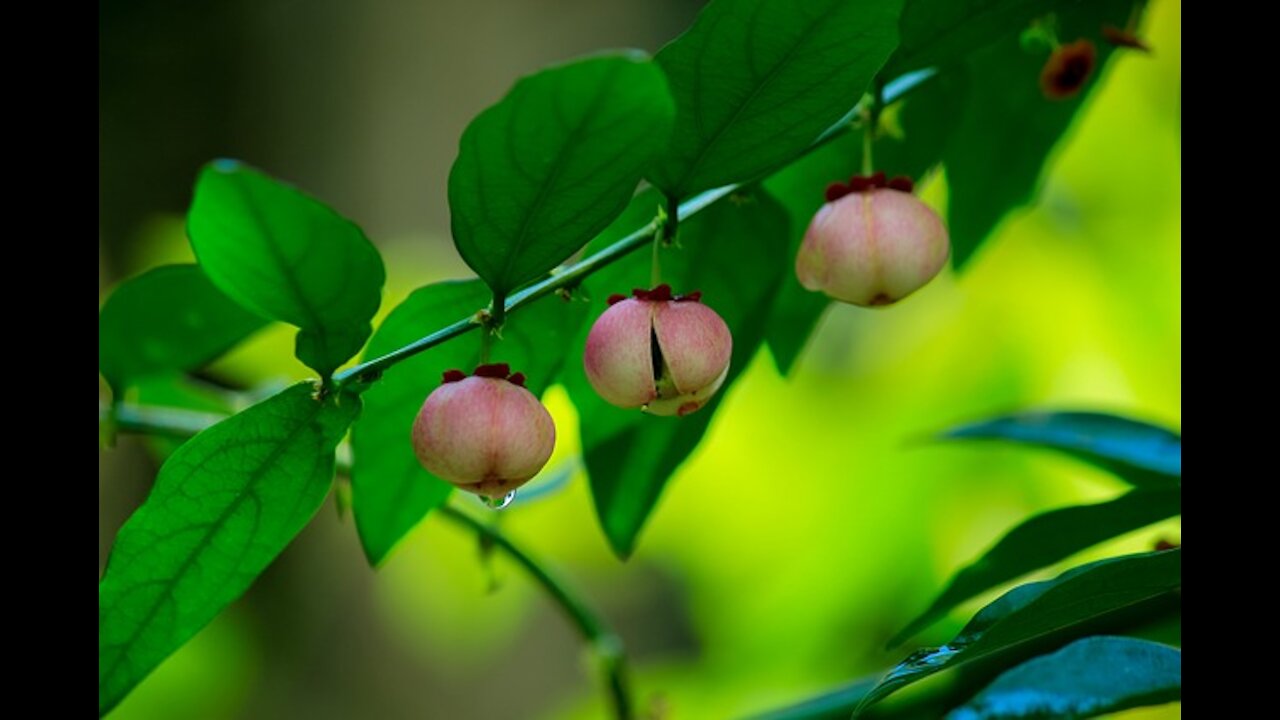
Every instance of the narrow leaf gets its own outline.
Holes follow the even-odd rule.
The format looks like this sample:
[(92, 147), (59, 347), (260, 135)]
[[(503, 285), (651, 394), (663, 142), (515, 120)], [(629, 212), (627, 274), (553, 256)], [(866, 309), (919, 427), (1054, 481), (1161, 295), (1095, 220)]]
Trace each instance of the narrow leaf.
[[(456, 368), (469, 373), (479, 362), (480, 337), (478, 333), (436, 346), (387, 370), (382, 379), (362, 394), (365, 410), (352, 431), (353, 470), (352, 475), (353, 508), (360, 538), (370, 564), (381, 564), (398, 541), (424, 517), (447, 498), (452, 486), (425, 471), (416, 458), (410, 440), (412, 423), (426, 396), (440, 384), (443, 371)], [(492, 361), (505, 362), (526, 375), (529, 389), (537, 395), (545, 390), (566, 358), (563, 349), (571, 343), (586, 315), (586, 302), (568, 303), (556, 296), (549, 296), (510, 316), (492, 352)], [(375, 357), (412, 342), (446, 324), (471, 315), (488, 303), (488, 293), (481, 280), (437, 283), (416, 290), (389, 314), (371, 339), (365, 357)]]
[[(588, 326), (584, 326), (567, 364), (564, 381), (581, 417), (582, 444), (596, 511), (609, 542), (618, 555), (625, 558), (634, 550), (637, 536), (652, 511), (668, 479), (696, 447), (736, 378), (745, 369), (763, 340), (764, 322), (786, 266), (786, 217), (781, 207), (762, 191), (744, 192), (710, 207), (680, 224), (679, 248), (661, 250), (662, 278), (677, 294), (702, 290), (702, 301), (725, 319), (733, 334), (733, 351), (728, 377), (712, 401), (687, 417), (656, 417), (611, 406), (597, 396), (585, 378), (581, 360)], [(649, 254), (637, 253), (590, 277), (584, 284), (593, 302), (592, 320), (605, 309), (605, 300), (611, 293), (625, 293), (634, 288), (651, 286)], [(642, 193), (618, 225), (630, 230), (643, 223), (659, 205), (656, 192)], [(608, 242), (613, 233), (607, 233), (592, 245)]]
[(323, 501), (333, 479), (335, 447), (360, 410), (359, 399), (348, 395), (317, 402), (312, 384), (303, 382), (200, 433), (177, 450), (162, 467), (149, 497), (120, 530), (99, 587), (99, 713), (107, 713), (141, 680), (241, 594), (306, 524)]
[(235, 161), (219, 160), (205, 166), (199, 178), (187, 223), (189, 236), (200, 266), (218, 288), (244, 306), (263, 316), (299, 326), (296, 351), (299, 359), (325, 377), (357, 353), (371, 332), (370, 321), (379, 306), (385, 274), (379, 253), (356, 226), (314, 198)]
[(648, 177), (669, 196), (683, 199), (705, 189), (756, 179), (789, 162), (853, 108), (897, 43), (897, 22), (903, 0), (811, 0), (801, 3), (784, 0), (716, 0), (705, 7), (691, 28), (659, 52), (656, 59), (668, 76), (676, 102), (676, 124), (669, 150)]
[(889, 646), (896, 646), (917, 633), (963, 602), (985, 591), (1032, 571), (1059, 561), (1096, 544), (1179, 514), (1181, 506), (1181, 488), (1148, 490), (1135, 490), (1108, 502), (1056, 509), (1033, 517), (1011, 530), (975, 562), (957, 573), (946, 588), (927, 610), (889, 641)]
[(220, 356), (266, 324), (265, 320), (245, 310), (217, 289), (196, 265), (170, 265), (153, 269), (126, 281), (114, 290), (101, 309), (99, 319), (99, 369), (118, 399), (135, 382), (159, 375), (198, 369)]
[(1181, 434), (1143, 422), (1109, 414), (1090, 412), (1027, 412), (1009, 415), (958, 427), (943, 433), (940, 437), (950, 439), (986, 439), (1021, 443), (1054, 449), (1113, 472), (1130, 484), (1142, 486), (1167, 487), (1181, 481)]
[[(963, 102), (963, 77), (949, 76), (929, 79), (907, 97), (887, 108), (873, 148), (874, 168), (892, 176), (906, 175), (918, 181), (941, 160), (943, 149), (953, 127), (954, 114)], [(863, 149), (862, 130), (855, 130), (802, 158), (771, 176), (764, 183), (765, 188), (785, 206), (791, 219), (791, 246), (789, 257), (794, 259), (812, 218), (825, 202), (824, 191), (831, 182), (846, 181), (851, 175), (861, 172)], [(807, 291), (798, 281), (791, 261), (769, 321), (767, 341), (779, 373), (787, 375), (830, 301), (824, 293)]]
[(1167, 645), (1125, 637), (1098, 636), (1079, 640), (1054, 653), (1028, 661), (1004, 673), (967, 703), (947, 714), (947, 720), (1019, 720), (1027, 718), (1087, 718), (1141, 706), (1170, 703), (1181, 699), (1181, 651)]
[(1102, 0), (1065, 7), (1058, 13), (1057, 34), (1064, 43), (1083, 37), (1093, 42), (1097, 52), (1097, 66), (1081, 92), (1071, 100), (1047, 100), (1040, 87), (1040, 73), (1050, 53), (1047, 48), (1025, 49), (1014, 35), (970, 56), (967, 62), (970, 92), (945, 155), (949, 191), (948, 214), (953, 262), (962, 268), (1007, 212), (1032, 200), (1049, 155), (1104, 72), (1104, 65), (1114, 49), (1099, 34), (1104, 23), (1123, 24), (1132, 6), (1131, 0)]
[(1012, 589), (981, 610), (950, 643), (938, 648), (916, 652), (890, 671), (864, 699), (859, 708), (866, 708), (902, 688), (943, 670), (997, 655), (1021, 656), (1036, 649), (1037, 644), (1059, 641), (1066, 635), (1082, 633), (1108, 618), (1168, 595), (1181, 589), (1181, 553), (1178, 549), (1112, 558), (1077, 567), (1051, 580), (1027, 584)]
[(625, 208), (642, 174), (668, 140), (675, 108), (661, 71), (639, 51), (597, 56), (560, 65), (521, 79), (501, 101), (478, 115), (464, 132), (448, 183), (454, 241), (465, 262), (500, 295), (549, 271), (587, 243)]

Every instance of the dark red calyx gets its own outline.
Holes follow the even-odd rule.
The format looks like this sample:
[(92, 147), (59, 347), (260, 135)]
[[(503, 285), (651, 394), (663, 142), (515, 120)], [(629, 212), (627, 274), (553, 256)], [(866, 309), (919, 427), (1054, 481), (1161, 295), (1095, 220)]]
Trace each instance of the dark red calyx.
[(675, 297), (675, 302), (701, 302), (702, 294), (701, 290), (695, 290), (695, 291)]
[(459, 370), (455, 369), (451, 369), (444, 372), (442, 383), (448, 383), (457, 382), (463, 380), (467, 377), (466, 374)]
[(1157, 551), (1161, 551), (1173, 549), (1179, 547), (1180, 545), (1163, 538), (1155, 542), (1154, 549)]
[(522, 387), (526, 387), (526, 377), (524, 373), (520, 372), (515, 372), (506, 379), (513, 384)]
[(832, 202), (852, 193), (862, 193), (886, 188), (909, 193), (913, 191), (914, 187), (913, 181), (908, 176), (897, 176), (889, 180), (883, 171), (878, 171), (870, 175), (855, 175), (850, 178), (847, 184), (836, 182), (829, 185), (826, 189), (824, 195), (827, 202)]
[(485, 364), (477, 366), (473, 374), (474, 376), (488, 378), (507, 379), (511, 373), (508, 363), (497, 363), (495, 364)]
[(1102, 34), (1105, 40), (1114, 46), (1133, 49), (1149, 53), (1151, 50), (1150, 46), (1143, 40), (1131, 32), (1124, 30), (1112, 25), (1104, 25), (1102, 28)]
[(663, 283), (650, 290), (633, 289), (632, 294), (636, 299), (644, 300), (654, 302), (665, 302), (673, 300), (673, 296), (670, 285)]
[(826, 187), (824, 195), (826, 202), (833, 202), (849, 194), (850, 189), (842, 183), (838, 182), (833, 182)]
[(626, 299), (628, 297), (625, 295), (616, 293), (609, 296), (607, 300), (607, 305), (611, 306)]

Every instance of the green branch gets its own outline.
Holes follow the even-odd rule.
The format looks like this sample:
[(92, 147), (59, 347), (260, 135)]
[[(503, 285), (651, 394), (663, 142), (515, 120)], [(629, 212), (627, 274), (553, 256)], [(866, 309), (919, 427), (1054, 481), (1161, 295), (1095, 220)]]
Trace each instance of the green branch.
[[(576, 263), (558, 270), (548, 277), (506, 298), (502, 304), (491, 311), (494, 323), (500, 325), (505, 316), (563, 288), (572, 288), (588, 276), (652, 242), (658, 232), (675, 232), (677, 222), (694, 215), (732, 193), (744, 184), (738, 183), (706, 191), (668, 209), (668, 230), (656, 220), (624, 237), (599, 252)], [(486, 321), (484, 314), (478, 314), (459, 320), (389, 353), (354, 366), (333, 376), (338, 389), (375, 382), (386, 369), (423, 351), (481, 327)], [(885, 85), (880, 95), (880, 102), (885, 105), (900, 99), (932, 77), (933, 69), (906, 74)], [(807, 155), (850, 130), (852, 121), (861, 113), (862, 102), (825, 132), (797, 158)]]
[[(632, 720), (635, 716), (630, 697), (624, 646), (619, 636), (561, 581), (495, 528), (488, 526), (453, 506), (445, 505), (438, 509), (439, 514), (450, 521), (471, 530), (499, 547), (528, 572), (570, 619), (600, 663), (615, 719)], [(227, 417), (219, 414), (189, 411), (183, 409), (122, 403), (116, 406), (114, 414), (108, 405), (99, 402), (99, 423), (114, 422), (118, 432), (181, 438), (190, 437)], [(339, 461), (338, 471), (350, 473), (350, 463)]]

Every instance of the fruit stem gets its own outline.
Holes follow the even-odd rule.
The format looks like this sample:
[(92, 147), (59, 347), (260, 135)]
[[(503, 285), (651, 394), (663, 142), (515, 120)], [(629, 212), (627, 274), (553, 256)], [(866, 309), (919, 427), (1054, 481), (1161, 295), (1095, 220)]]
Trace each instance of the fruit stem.
[(578, 597), (545, 567), (527, 554), (496, 529), (481, 522), (451, 505), (446, 504), (437, 509), (439, 514), (455, 524), (471, 530), (504, 552), (528, 572), (531, 576), (561, 608), (579, 632), (601, 664), (605, 677), (605, 684), (613, 710), (613, 717), (619, 720), (630, 720), (635, 717), (629, 687), (625, 649), (619, 636)]

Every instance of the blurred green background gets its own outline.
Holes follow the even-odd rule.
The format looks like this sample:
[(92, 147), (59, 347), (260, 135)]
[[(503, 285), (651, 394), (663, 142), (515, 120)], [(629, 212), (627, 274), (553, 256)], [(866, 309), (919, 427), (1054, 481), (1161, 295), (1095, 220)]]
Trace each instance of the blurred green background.
[[(721, 718), (769, 708), (889, 666), (906, 651), (882, 652), (884, 641), (926, 605), (948, 577), (1030, 512), (1116, 494), (1121, 484), (1092, 469), (1045, 453), (995, 445), (943, 445), (923, 441), (931, 431), (992, 414), (1029, 407), (1108, 410), (1181, 428), (1180, 2), (1154, 0), (1144, 28), (1154, 54), (1119, 53), (1054, 159), (1036, 208), (1010, 216), (963, 276), (946, 275), (889, 311), (832, 307), (789, 380), (778, 377), (765, 351), (733, 389), (701, 447), (670, 483), (630, 562), (614, 560), (598, 528), (582, 473), (552, 498), (503, 511), (498, 517), (507, 534), (559, 571), (614, 623), (631, 651), (638, 700), (658, 718)], [(312, 192), (361, 224), (387, 258), (389, 280), (384, 312), (422, 283), (469, 275), (449, 241), (445, 182), (463, 126), (523, 73), (600, 47), (634, 46), (654, 51), (689, 24), (700, 4), (687, 0), (490, 0), (356, 3), (279, 1), (181, 2), (100, 2), (100, 298), (117, 281), (159, 263), (190, 259), (181, 223), (197, 168), (213, 156), (239, 157)], [(603, 716), (597, 679), (571, 627), (529, 581), (503, 558), (482, 564), (474, 538), (429, 517), (376, 574), (364, 562), (350, 517), (341, 519), (331, 503), (242, 599), (145, 681), (114, 713), (115, 718), (587, 718)], [(157, 466), (137, 438), (122, 438), (119, 448), (99, 454), (99, 570), (120, 524), (145, 495)], [(291, 355), (293, 330), (278, 326), (215, 365), (209, 375), (236, 385), (282, 384), (307, 372)], [(563, 391), (553, 387), (547, 398), (561, 438), (549, 472), (576, 457), (576, 417)], [(1097, 548), (1089, 557), (1149, 548), (1157, 537), (1180, 541), (1179, 521)], [(969, 614), (960, 611), (918, 640), (936, 644), (948, 639)], [(923, 190), (923, 197), (941, 207), (947, 190), (939, 177)], [(1126, 717), (1180, 717), (1174, 707), (1126, 713)]]

